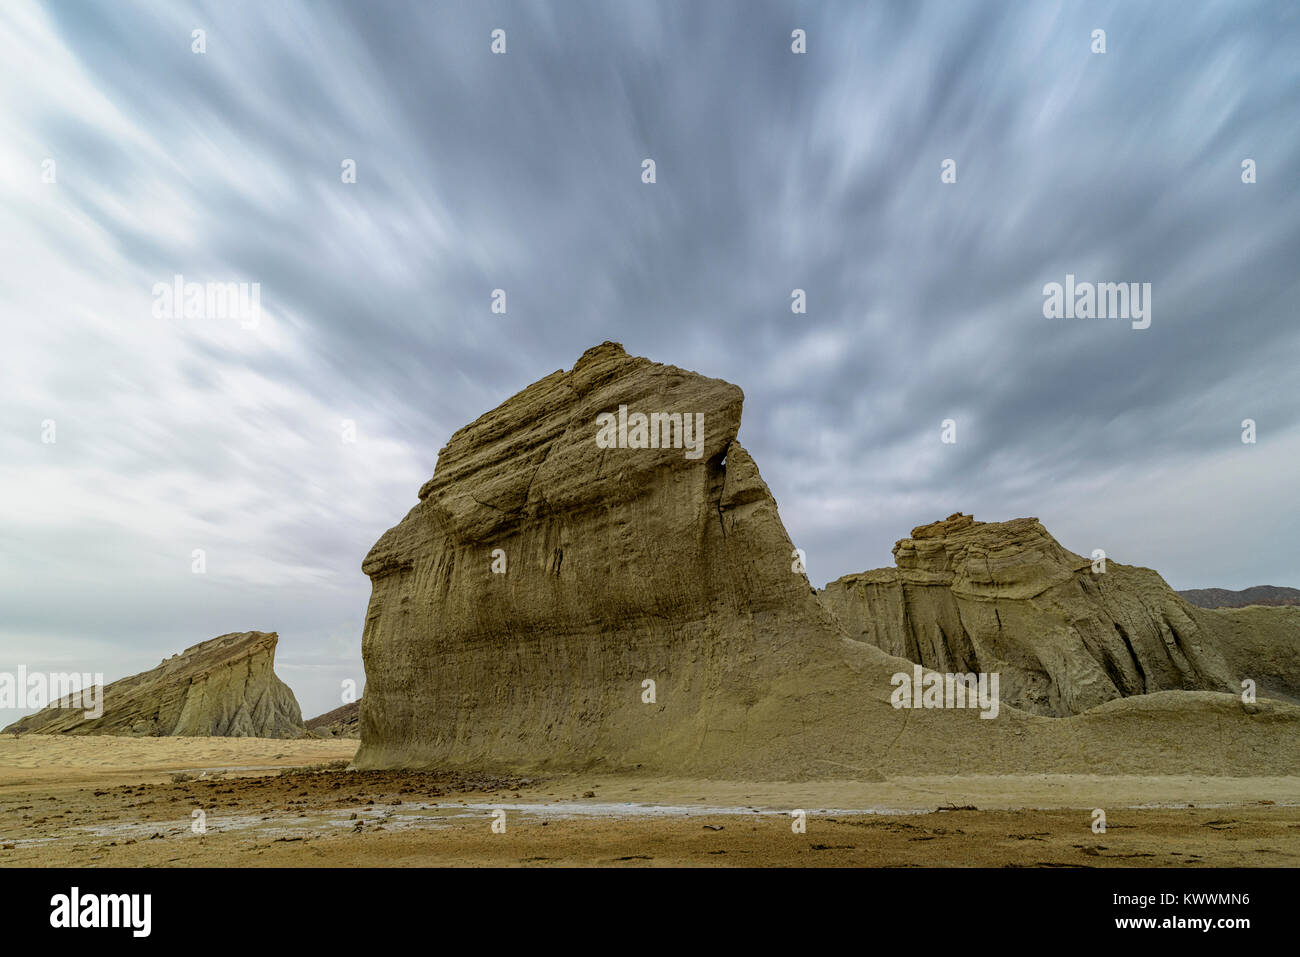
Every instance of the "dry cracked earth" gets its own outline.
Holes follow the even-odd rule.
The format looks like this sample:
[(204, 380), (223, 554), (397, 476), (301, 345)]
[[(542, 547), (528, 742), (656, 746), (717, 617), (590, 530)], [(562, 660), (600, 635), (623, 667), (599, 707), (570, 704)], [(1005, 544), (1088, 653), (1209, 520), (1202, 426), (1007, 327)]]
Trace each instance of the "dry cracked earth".
[[(503, 777), (455, 772), (347, 771), (348, 758), (307, 765), (323, 748), (296, 756), (294, 742), (261, 742), (267, 754), (248, 754), (246, 765), (137, 770), (63, 762), (68, 784), (7, 759), (13, 750), (0, 746), (0, 866), (858, 866), (891, 867), (961, 866), (1064, 867), (1300, 865), (1300, 808), (1285, 797), (1296, 792), (1291, 778), (1210, 780), (1070, 778), (908, 779), (863, 785), (859, 782), (782, 783), (671, 781), (632, 776)], [(1094, 833), (1089, 805), (1109, 794), (1106, 833)], [(1198, 787), (1204, 803), (1175, 805), (1170, 798)], [(792, 830), (794, 808), (807, 811), (805, 832)], [(252, 761), (274, 759), (280, 766), (253, 766)], [(76, 746), (90, 753), (101, 740)]]

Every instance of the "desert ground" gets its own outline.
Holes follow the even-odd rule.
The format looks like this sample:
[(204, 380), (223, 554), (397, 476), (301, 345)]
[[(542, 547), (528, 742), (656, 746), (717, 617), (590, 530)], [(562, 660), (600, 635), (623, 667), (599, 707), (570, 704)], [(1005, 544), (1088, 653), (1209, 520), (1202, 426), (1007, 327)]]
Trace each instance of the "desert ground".
[[(1221, 777), (1026, 775), (891, 778), (883, 781), (747, 782), (578, 774), (510, 778), (462, 772), (348, 771), (357, 740), (29, 736), (0, 738), (0, 866), (876, 866), (1300, 866), (1300, 777)], [(1106, 833), (1091, 829), (1095, 807), (1106, 810)], [(791, 829), (796, 808), (807, 812), (805, 833)], [(492, 827), (504, 809), (505, 832)]]

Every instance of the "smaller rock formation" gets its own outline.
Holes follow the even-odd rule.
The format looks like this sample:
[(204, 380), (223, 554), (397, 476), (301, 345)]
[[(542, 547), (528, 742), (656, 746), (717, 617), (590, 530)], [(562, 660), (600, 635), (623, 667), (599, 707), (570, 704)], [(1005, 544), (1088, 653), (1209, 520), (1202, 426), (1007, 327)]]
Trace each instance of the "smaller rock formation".
[(995, 523), (976, 522), (970, 515), (954, 514), (945, 520), (916, 528), (893, 548), (897, 566), (848, 575), (828, 584), (821, 596), (854, 638), (941, 672), (1000, 672), (1003, 699), (1025, 711), (1055, 716), (1076, 714), (1117, 698), (1168, 690), (1240, 691), (1240, 676), (1227, 660), (1220, 639), (1221, 624), (1183, 602), (1155, 571), (1107, 560), (1102, 571), (1094, 571), (1092, 560), (1064, 549), (1034, 517)]
[(5, 728), (4, 732), (83, 735), (106, 734), (141, 736), (299, 737), (305, 732), (299, 706), (291, 690), (273, 673), (274, 653), (278, 638), (275, 632), (231, 633), (194, 645), (149, 671), (113, 682), (101, 688), (102, 716), (87, 719), (84, 708), (76, 707), (66, 698)]
[(316, 736), (324, 738), (340, 737), (345, 738), (360, 738), (360, 699), (318, 716), (305, 722), (306, 730)]

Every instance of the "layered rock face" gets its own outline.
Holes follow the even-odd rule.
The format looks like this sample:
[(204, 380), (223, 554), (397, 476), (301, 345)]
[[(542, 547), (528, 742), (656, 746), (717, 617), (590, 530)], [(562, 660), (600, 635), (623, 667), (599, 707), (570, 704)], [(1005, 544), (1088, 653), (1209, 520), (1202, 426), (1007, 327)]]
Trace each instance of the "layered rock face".
[[(1044, 719), (1005, 705), (992, 721), (973, 709), (899, 709), (891, 703), (897, 675), (913, 675), (913, 663), (851, 636), (802, 573), (772, 496), (748, 453), (737, 441), (743, 393), (726, 382), (627, 355), (618, 344), (607, 343), (586, 351), (571, 370), (554, 372), (451, 436), (411, 512), (377, 542), (362, 565), (373, 584), (362, 643), (367, 679), (358, 767), (601, 768), (748, 778), (870, 777), (877, 774), (1089, 770), (1102, 760), (1117, 771), (1192, 770), (1245, 773), (1300, 765), (1300, 709), (1265, 702), (1248, 715), (1233, 695), (1205, 693), (1143, 695), (1141, 707), (1118, 701), (1078, 718)], [(668, 430), (649, 442), (637, 414), (666, 413), (704, 424), (695, 455)], [(1193, 675), (1213, 674), (1217, 663), (1191, 649), (1182, 653)], [(1180, 749), (1188, 733), (1199, 738), (1195, 753)], [(1004, 585), (1028, 593), (1032, 587), (1019, 578)], [(1047, 684), (1029, 686), (1052, 698)]]
[[(359, 766), (438, 763), (638, 763), (679, 735), (708, 750), (735, 739), (735, 723), (716, 695), (755, 706), (781, 669), (784, 650), (809, 631), (828, 646), (835, 628), (804, 576), (790, 573), (792, 547), (752, 459), (735, 440), (744, 394), (733, 385), (627, 355), (608, 342), (585, 352), (571, 371), (549, 375), (455, 434), (440, 453), (435, 475), (420, 491), (420, 503), (376, 544), (362, 565), (374, 585), (362, 643), (367, 675)], [(599, 448), (597, 417), (622, 406), (631, 414), (671, 413), (704, 425), (699, 458), (687, 458), (685, 447), (633, 448)], [(653, 704), (643, 702), (645, 680), (655, 681)]]
[(1218, 627), (1176, 595), (1156, 572), (1108, 560), (1094, 573), (1093, 562), (1061, 547), (1035, 518), (985, 524), (961, 514), (914, 530), (893, 549), (897, 567), (850, 575), (828, 584), (822, 596), (853, 637), (941, 672), (1000, 672), (1002, 699), (1022, 709), (1044, 715), (1072, 715), (1116, 698), (1166, 690), (1240, 691), (1242, 676), (1229, 666), (1220, 649)]
[(300, 710), (292, 691), (273, 673), (274, 654), (278, 638), (275, 632), (230, 633), (193, 646), (161, 662), (155, 669), (110, 683), (102, 688), (102, 716), (86, 719), (84, 707), (69, 707), (67, 699), (7, 726), (6, 732), (37, 733), (255, 737), (298, 737), (304, 732)]

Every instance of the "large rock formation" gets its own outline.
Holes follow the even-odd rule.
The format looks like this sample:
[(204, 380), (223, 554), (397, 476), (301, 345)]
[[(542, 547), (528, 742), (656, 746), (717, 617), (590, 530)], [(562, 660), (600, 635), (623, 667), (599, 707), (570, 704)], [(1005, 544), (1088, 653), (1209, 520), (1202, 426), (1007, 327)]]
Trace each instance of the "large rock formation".
[[(383, 535), (362, 564), (373, 585), (362, 644), (368, 682), (362, 708), (361, 767), (614, 768), (746, 778), (860, 777), (878, 774), (1083, 770), (1257, 773), (1300, 767), (1300, 709), (1268, 701), (1248, 710), (1235, 695), (1182, 691), (1111, 702), (1079, 717), (1052, 720), (1005, 706), (989, 721), (977, 709), (894, 708), (895, 677), (914, 675), (913, 663), (850, 636), (808, 582), (755, 463), (737, 440), (743, 393), (725, 382), (627, 355), (618, 344), (607, 343), (586, 351), (571, 370), (550, 374), (451, 436), (407, 517)], [(650, 444), (635, 413), (703, 414), (698, 456), (663, 440)]]
[(6, 727), (5, 732), (162, 736), (299, 737), (304, 731), (300, 710), (292, 691), (273, 673), (274, 653), (278, 638), (276, 632), (229, 633), (193, 646), (161, 662), (155, 669), (110, 683), (102, 688), (102, 716), (86, 719), (85, 710), (66, 699)]
[[(1222, 622), (1181, 600), (1156, 572), (1111, 561), (1096, 563), (1061, 547), (1034, 518), (987, 524), (959, 514), (917, 529), (894, 546), (897, 567), (846, 576), (828, 584), (822, 596), (853, 637), (942, 672), (1000, 672), (1002, 699), (1033, 713), (1057, 715), (1075, 714), (1116, 698), (1165, 690), (1241, 691), (1241, 680), (1258, 673), (1232, 667), (1225, 655)], [(1300, 634), (1293, 633), (1289, 660), (1300, 665)], [(1264, 690), (1293, 691), (1270, 676)]]

